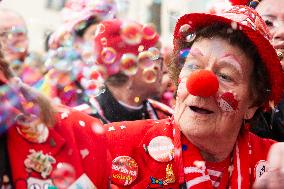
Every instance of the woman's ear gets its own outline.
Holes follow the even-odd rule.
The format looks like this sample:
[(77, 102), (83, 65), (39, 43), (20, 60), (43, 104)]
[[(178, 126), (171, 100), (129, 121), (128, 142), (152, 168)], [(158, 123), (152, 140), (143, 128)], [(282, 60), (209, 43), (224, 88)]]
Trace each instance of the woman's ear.
[(249, 120), (252, 119), (255, 113), (259, 107), (255, 106), (250, 106), (252, 107), (248, 107), (248, 109), (245, 114), (244, 118), (245, 120)]
[(135, 78), (133, 76), (129, 76), (129, 78), (127, 82), (126, 83), (126, 88), (130, 90), (133, 89), (133, 86), (135, 82), (134, 83)]

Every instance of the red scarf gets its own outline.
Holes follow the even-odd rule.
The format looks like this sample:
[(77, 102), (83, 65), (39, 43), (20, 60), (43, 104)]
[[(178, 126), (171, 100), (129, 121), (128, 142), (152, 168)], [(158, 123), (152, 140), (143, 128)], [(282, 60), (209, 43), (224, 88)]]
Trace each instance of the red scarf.
[[(232, 164), (229, 169), (225, 168), (225, 170), (222, 175), (220, 183), (218, 189), (226, 189), (230, 187), (233, 189), (246, 189), (250, 188), (250, 160), (250, 154), (251, 152), (249, 148), (250, 144), (249, 133), (247, 129), (243, 129), (240, 133), (234, 148), (232, 158), (233, 156)], [(186, 189), (213, 189), (212, 183), (208, 174), (205, 164), (205, 162), (197, 148), (187, 140), (185, 136), (182, 136), (183, 152), (182, 151), (184, 171), (184, 176), (186, 184)]]

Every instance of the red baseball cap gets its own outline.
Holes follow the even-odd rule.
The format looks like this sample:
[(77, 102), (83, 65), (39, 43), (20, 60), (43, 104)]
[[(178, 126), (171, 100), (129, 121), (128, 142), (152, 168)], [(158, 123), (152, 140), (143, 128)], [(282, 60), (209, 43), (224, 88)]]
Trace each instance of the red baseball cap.
[(180, 32), (184, 27), (182, 26), (187, 25), (186, 30), (188, 27), (187, 34), (192, 33), (199, 29), (213, 24), (214, 23), (223, 23), (227, 24), (235, 29), (241, 30), (250, 40), (256, 47), (258, 51), (259, 55), (267, 70), (271, 86), (271, 91), (268, 102), (267, 101), (265, 107), (269, 107), (269, 102), (273, 102), (273, 104), (277, 104), (282, 96), (283, 92), (283, 83), (284, 79), (282, 70), (281, 65), (279, 59), (275, 50), (269, 41), (271, 36), (267, 27), (265, 23), (257, 12), (253, 9), (247, 6), (240, 5), (238, 6), (233, 6), (228, 10), (215, 16), (214, 14), (198, 13), (186, 14), (179, 19), (176, 25), (174, 33), (174, 51), (177, 51), (180, 44), (184, 43), (186, 40), (186, 36), (184, 32)]

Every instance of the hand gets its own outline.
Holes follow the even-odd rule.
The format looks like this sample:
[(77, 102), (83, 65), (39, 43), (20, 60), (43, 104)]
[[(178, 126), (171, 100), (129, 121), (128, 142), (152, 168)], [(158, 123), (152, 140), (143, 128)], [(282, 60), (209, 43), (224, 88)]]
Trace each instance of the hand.
[(268, 156), (268, 171), (263, 174), (259, 179), (257, 179), (253, 186), (254, 189), (283, 189), (284, 187), (284, 142), (279, 142), (271, 146)]

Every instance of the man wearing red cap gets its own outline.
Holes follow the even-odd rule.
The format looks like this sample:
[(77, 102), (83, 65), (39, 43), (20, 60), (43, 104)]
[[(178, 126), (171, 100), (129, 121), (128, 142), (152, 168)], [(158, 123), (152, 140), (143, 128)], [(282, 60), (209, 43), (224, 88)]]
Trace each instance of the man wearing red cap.
[(114, 20), (103, 21), (98, 27), (98, 34), (95, 38), (95, 52), (97, 56), (96, 60), (98, 69), (100, 73), (105, 80), (105, 91), (91, 100), (92, 105), (98, 110), (95, 116), (100, 118), (105, 123), (127, 120), (138, 120), (151, 118), (156, 119), (170, 115), (172, 110), (169, 107), (149, 98), (155, 98), (161, 96), (161, 81), (163, 61), (159, 48), (159, 36), (151, 25), (147, 25), (143, 26), (135, 22), (112, 19)]

